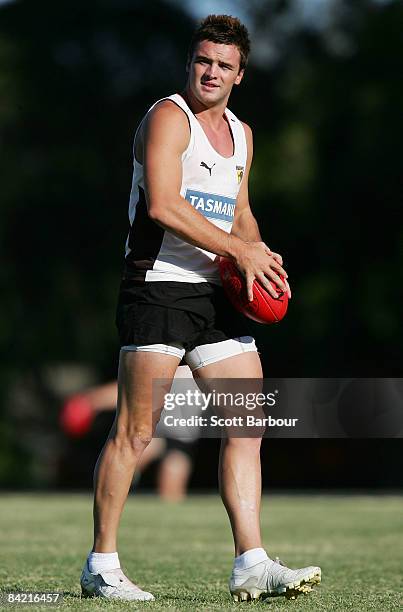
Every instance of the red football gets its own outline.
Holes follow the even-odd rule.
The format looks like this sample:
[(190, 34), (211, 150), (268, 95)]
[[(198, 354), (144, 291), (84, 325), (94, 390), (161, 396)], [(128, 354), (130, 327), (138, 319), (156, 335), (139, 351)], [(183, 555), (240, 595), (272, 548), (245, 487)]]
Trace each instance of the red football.
[(219, 261), (219, 267), (222, 284), (226, 294), (233, 306), (240, 312), (249, 318), (259, 323), (268, 324), (278, 322), (283, 319), (287, 311), (288, 305), (288, 295), (278, 288), (272, 280), (270, 282), (279, 297), (273, 298), (259, 282), (255, 280), (253, 286), (253, 293), (254, 297), (253, 301), (249, 301), (247, 295), (246, 282), (243, 276), (234, 263), (228, 258), (221, 257)]

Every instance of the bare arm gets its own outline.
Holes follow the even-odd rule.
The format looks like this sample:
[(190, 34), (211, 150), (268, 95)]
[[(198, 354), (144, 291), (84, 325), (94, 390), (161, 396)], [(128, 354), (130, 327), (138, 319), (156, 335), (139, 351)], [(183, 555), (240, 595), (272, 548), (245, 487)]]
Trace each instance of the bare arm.
[(247, 242), (258, 242), (262, 241), (261, 235), (255, 218), (251, 210), (249, 200), (249, 192), (248, 188), (249, 174), (253, 157), (253, 141), (252, 132), (250, 128), (247, 124), (243, 123), (247, 144), (247, 162), (237, 199), (235, 210), (235, 215), (231, 233), (236, 236)]
[(246, 279), (249, 299), (253, 300), (253, 280), (257, 277), (275, 298), (276, 294), (265, 276), (274, 280), (282, 290), (286, 289), (278, 275), (286, 273), (275, 259), (266, 245), (259, 241), (247, 242), (234, 234), (228, 234), (213, 224), (191, 206), (180, 194), (182, 178), (182, 155), (188, 146), (189, 138), (189, 126), (186, 116), (181, 109), (171, 102), (167, 101), (158, 104), (149, 115), (144, 126), (143, 143), (143, 158), (145, 191), (149, 217), (159, 225), (189, 243), (218, 255), (233, 258)]
[[(250, 170), (253, 157), (253, 137), (251, 129), (247, 124), (243, 123), (247, 144), (247, 161), (245, 170), (238, 195), (235, 210), (235, 215), (231, 233), (246, 242), (254, 242), (263, 243), (258, 225), (250, 207), (248, 183)], [(281, 255), (272, 251), (265, 245), (268, 254), (272, 256), (280, 266), (284, 265)], [(291, 292), (287, 279), (285, 283), (288, 295), (291, 297)], [(272, 280), (275, 280), (272, 276)]]
[(151, 112), (145, 126), (143, 150), (145, 190), (149, 217), (164, 228), (191, 244), (216, 254), (223, 256), (233, 257), (236, 250), (243, 243), (240, 239), (230, 235), (214, 225), (198, 212), (180, 194), (182, 178), (182, 167), (181, 156), (188, 146), (189, 138), (189, 126), (186, 116), (183, 111), (171, 102), (162, 102)]

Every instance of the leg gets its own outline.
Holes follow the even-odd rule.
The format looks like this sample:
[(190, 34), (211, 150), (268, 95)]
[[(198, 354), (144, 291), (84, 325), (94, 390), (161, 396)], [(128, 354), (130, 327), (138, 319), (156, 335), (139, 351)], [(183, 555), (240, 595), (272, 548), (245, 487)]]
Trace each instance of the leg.
[(106, 443), (96, 465), (94, 476), (94, 552), (112, 553), (117, 550), (117, 532), (120, 518), (135, 470), (141, 456), (151, 439), (159, 414), (152, 413), (152, 378), (159, 378), (172, 380), (179, 362), (177, 357), (158, 353), (122, 351), (119, 366), (117, 415)]
[(186, 495), (188, 482), (192, 471), (192, 460), (187, 452), (179, 448), (170, 447), (161, 461), (158, 473), (158, 492), (162, 499), (174, 502), (183, 500)]
[[(273, 560), (268, 556), (262, 547), (260, 529), (260, 510), (261, 488), (260, 449), (261, 438), (243, 438), (229, 437), (222, 440), (219, 473), (221, 495), (229, 516), (233, 533), (236, 557), (230, 580), (230, 591), (235, 601), (261, 598), (268, 595), (284, 595), (289, 598), (294, 598), (301, 593), (309, 593), (315, 584), (321, 582), (321, 569), (315, 565), (296, 570), (289, 569), (277, 559)], [(217, 361), (194, 371), (194, 376), (200, 379), (217, 378), (262, 378), (260, 360), (257, 353), (249, 352)]]
[[(220, 492), (223, 502), (228, 513), (234, 538), (235, 552), (237, 556), (250, 549), (261, 547), (260, 522), (259, 516), (260, 512), (261, 484), (260, 449), (261, 438), (226, 438), (222, 440), (219, 467), (219, 480)], [(193, 371), (195, 378), (254, 378), (259, 379), (263, 376), (258, 352), (247, 352), (211, 364)]]
[(222, 438), (219, 465), (219, 481), (220, 493), (231, 523), (234, 540), (235, 556), (238, 556), (250, 549), (262, 547), (260, 528), (261, 469), (260, 464), (260, 438)]

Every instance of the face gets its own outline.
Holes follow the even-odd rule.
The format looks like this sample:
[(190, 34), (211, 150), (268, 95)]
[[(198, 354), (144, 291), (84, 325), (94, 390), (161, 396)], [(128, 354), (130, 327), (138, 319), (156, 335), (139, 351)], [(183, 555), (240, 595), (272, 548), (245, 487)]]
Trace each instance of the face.
[(211, 42), (211, 41), (204, 40), (199, 42), (194, 51), (193, 56), (187, 66), (187, 70), (189, 74), (188, 80), (188, 84), (194, 96), (202, 103), (206, 106), (210, 107), (227, 100), (234, 85), (238, 85), (241, 81), (243, 76), (244, 70), (240, 70), (240, 53), (236, 46)]

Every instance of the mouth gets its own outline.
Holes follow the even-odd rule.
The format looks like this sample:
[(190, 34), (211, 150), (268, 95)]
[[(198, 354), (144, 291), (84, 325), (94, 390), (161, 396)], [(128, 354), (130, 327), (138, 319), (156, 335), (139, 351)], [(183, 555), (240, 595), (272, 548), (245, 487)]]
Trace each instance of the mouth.
[(208, 82), (201, 82), (201, 86), (204, 87), (209, 90), (213, 90), (213, 89), (218, 87), (218, 86), (212, 83)]

